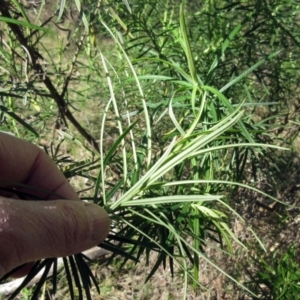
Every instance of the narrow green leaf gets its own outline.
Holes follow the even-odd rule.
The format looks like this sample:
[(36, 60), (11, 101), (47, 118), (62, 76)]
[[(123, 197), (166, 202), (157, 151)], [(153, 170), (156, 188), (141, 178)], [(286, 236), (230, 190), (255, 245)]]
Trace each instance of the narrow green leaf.
[(61, 19), (63, 15), (65, 10), (66, 0), (61, 0), (60, 2), (59, 11), (57, 19), (57, 22), (61, 20), (59, 19)]
[(68, 285), (68, 287), (70, 294), (70, 298), (71, 300), (75, 300), (75, 298), (73, 282), (70, 270), (68, 263), (68, 259), (65, 257), (63, 257), (63, 262), (66, 276)]
[(29, 282), (47, 265), (47, 260), (42, 261), (38, 260), (40, 261), (37, 261), (24, 279), (22, 283), (20, 285), (10, 296), (8, 300), (12, 300), (20, 293), (22, 289), (26, 287)]
[(156, 205), (160, 205), (174, 203), (184, 203), (193, 202), (212, 201), (216, 201), (220, 200), (223, 196), (211, 195), (181, 195), (183, 196), (177, 195), (173, 195), (171, 196), (167, 196), (150, 198), (140, 199), (132, 199), (128, 201), (124, 202), (121, 203), (121, 206), (135, 206)]
[(8, 18), (6, 17), (0, 16), (0, 21), (4, 22), (5, 23), (9, 23), (18, 25), (23, 27), (37, 30), (42, 31), (48, 33), (53, 33), (52, 31), (43, 27), (38, 26), (31, 23), (27, 23), (27, 22), (15, 19)]
[(251, 67), (244, 72), (240, 75), (225, 85), (225, 86), (218, 91), (223, 92), (233, 85), (235, 84), (242, 79), (252, 72), (260, 66), (266, 62), (270, 60), (274, 57), (278, 55), (281, 51), (282, 50), (278, 51), (269, 55), (265, 58), (261, 60)]
[(190, 42), (187, 34), (187, 30), (185, 20), (184, 10), (183, 7), (183, 3), (181, 3), (180, 6), (180, 32), (183, 38), (184, 43), (183, 44), (183, 45), (187, 59), (189, 70), (190, 73), (194, 83), (196, 84), (198, 82), (197, 77), (194, 61), (193, 54), (192, 54)]
[(2, 111), (6, 114), (8, 115), (22, 125), (28, 130), (33, 133), (36, 137), (39, 137), (39, 135), (35, 129), (20, 117), (15, 113), (6, 108), (5, 106), (1, 105), (0, 106), (0, 111)]
[(35, 300), (38, 299), (38, 296), (44, 284), (46, 283), (47, 277), (49, 273), (50, 269), (53, 264), (54, 260), (57, 260), (57, 258), (49, 258), (51, 259), (47, 259), (47, 264), (46, 262), (45, 268), (42, 275), (37, 284), (34, 288), (34, 292), (31, 297), (31, 300)]
[(83, 296), (82, 287), (78, 273), (78, 268), (77, 270), (76, 263), (74, 257), (75, 256), (68, 256), (68, 258), (71, 268), (72, 276), (74, 279), (75, 284), (77, 288), (79, 294), (78, 297), (79, 300), (83, 300)]

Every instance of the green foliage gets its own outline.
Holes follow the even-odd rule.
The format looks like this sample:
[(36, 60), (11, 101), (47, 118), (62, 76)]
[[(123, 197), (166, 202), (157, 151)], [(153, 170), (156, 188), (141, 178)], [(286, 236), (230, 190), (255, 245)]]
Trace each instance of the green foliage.
[[(278, 112), (295, 100), (297, 91), (298, 37), (300, 33), (297, 18), (298, 5), (292, 1), (201, 1), (182, 2), (178, 1), (93, 1), (66, 1), (58, 2), (54, 10), (45, 2), (31, 10), (14, 1), (0, 9), (0, 27), (3, 37), (0, 43), (1, 76), (4, 83), (0, 91), (0, 129), (42, 145), (68, 179), (83, 178), (91, 187), (91, 193), (80, 193), (82, 200), (92, 201), (107, 208), (112, 220), (112, 231), (107, 240), (99, 246), (111, 251), (113, 255), (121, 255), (137, 262), (144, 253), (148, 258), (151, 252), (158, 252), (158, 257), (147, 279), (151, 278), (160, 265), (169, 266), (173, 276), (175, 266), (179, 266), (185, 273), (184, 292), (190, 279), (198, 289), (200, 260), (204, 260), (238, 284), (235, 280), (205, 254), (209, 244), (227, 254), (233, 253), (233, 245), (244, 246), (233, 233), (229, 218), (230, 212), (244, 222), (234, 209), (228, 195), (237, 187), (260, 191), (244, 182), (255, 181), (261, 172), (260, 163), (263, 158), (267, 165), (273, 161), (273, 150), (280, 147), (268, 145), (276, 139), (269, 129), (280, 131), (286, 124), (277, 121), (284, 113)], [(71, 297), (75, 297), (74, 285), (82, 299), (84, 293), (90, 298), (89, 287), (96, 282), (83, 257), (79, 254), (63, 259)], [(253, 120), (254, 111), (262, 107), (268, 111), (258, 123)], [(36, 268), (29, 276), (46, 265), (47, 273), (55, 260), (37, 262)], [(265, 249), (257, 236), (252, 232), (262, 248)], [(36, 288), (36, 296), (43, 281)]]
[(280, 251), (275, 251), (272, 256), (265, 259), (264, 258), (256, 259), (255, 264), (258, 271), (254, 273), (251, 272), (252, 281), (248, 284), (254, 286), (256, 296), (257, 295), (261, 295), (258, 299), (290, 300), (299, 298), (300, 288), (300, 269), (297, 260), (297, 253), (295, 245), (291, 245), (285, 254), (280, 254)]

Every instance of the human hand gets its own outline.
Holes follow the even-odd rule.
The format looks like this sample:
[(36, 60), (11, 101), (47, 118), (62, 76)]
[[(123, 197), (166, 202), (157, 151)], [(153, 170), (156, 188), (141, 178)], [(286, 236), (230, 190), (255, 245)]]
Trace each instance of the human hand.
[[(9, 135), (0, 132), (0, 187), (10, 187), (17, 183), (24, 184), (37, 188), (51, 191), (50, 195), (41, 197), (44, 201), (36, 201), (12, 199), (12, 195), (6, 192), (0, 191), (0, 278), (15, 268), (26, 263), (28, 263), (15, 274), (16, 277), (25, 275), (33, 265), (29, 263), (44, 258), (57, 257), (62, 257), (78, 253), (101, 243), (106, 237), (109, 231), (110, 221), (105, 210), (96, 205), (80, 201), (78, 197), (66, 179), (53, 162), (41, 149), (34, 145)], [(66, 200), (58, 200), (52, 193), (59, 195)]]

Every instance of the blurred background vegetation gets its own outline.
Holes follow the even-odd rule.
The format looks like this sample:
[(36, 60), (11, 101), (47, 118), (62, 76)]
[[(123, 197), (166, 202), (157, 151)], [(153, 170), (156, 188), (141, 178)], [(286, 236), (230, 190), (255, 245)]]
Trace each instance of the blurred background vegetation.
[[(59, 289), (68, 300), (73, 279), (76, 284), (72, 298), (82, 298), (80, 286), (84, 287), (86, 297), (92, 299), (227, 299), (297, 299), (299, 294), (298, 224), (299, 220), (299, 121), (300, 5), (298, 1), (274, 0), (224, 1), (220, 0), (188, 1), (133, 0), (129, 1), (47, 0), (2, 0), (0, 10), (0, 129), (37, 144), (49, 154), (72, 184), (83, 200), (96, 202), (107, 209), (112, 219), (112, 232), (105, 244), (99, 245), (113, 254), (106, 267), (95, 265), (91, 266), (102, 292), (99, 297), (84, 279), (84, 272), (77, 266), (81, 277), (65, 279), (56, 275)], [(53, 294), (53, 289), (46, 283), (31, 291), (25, 290), (28, 299)]]

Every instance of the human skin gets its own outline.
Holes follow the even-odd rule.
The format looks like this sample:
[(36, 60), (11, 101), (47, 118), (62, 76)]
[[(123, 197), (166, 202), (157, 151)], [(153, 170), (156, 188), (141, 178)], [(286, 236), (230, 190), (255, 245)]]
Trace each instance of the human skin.
[[(99, 244), (105, 239), (109, 231), (110, 221), (106, 211), (97, 205), (79, 201), (78, 196), (60, 171), (47, 154), (38, 147), (30, 143), (4, 133), (0, 133), (0, 278), (18, 266), (25, 264), (19, 271), (15, 273), (15, 277), (23, 276), (28, 272), (36, 260), (53, 257), (62, 257), (78, 253)], [(18, 184), (27, 185), (45, 191), (50, 191), (46, 194), (38, 190), (30, 191), (44, 201), (14, 199), (17, 198), (1, 188), (17, 187), (18, 191), (24, 191)], [(30, 189), (25, 191), (29, 193)]]

